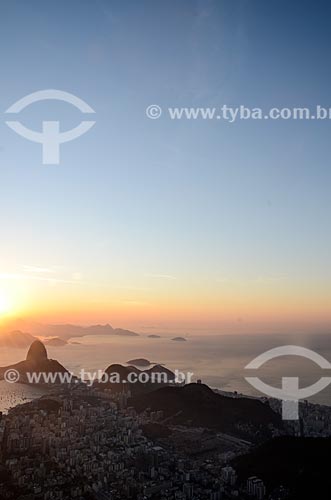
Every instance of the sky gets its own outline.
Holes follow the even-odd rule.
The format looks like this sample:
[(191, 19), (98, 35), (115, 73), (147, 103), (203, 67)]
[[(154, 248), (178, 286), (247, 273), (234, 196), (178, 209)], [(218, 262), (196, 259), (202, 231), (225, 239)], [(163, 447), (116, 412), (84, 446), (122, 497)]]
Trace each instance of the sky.
[[(238, 0), (234, 1), (158, 0), (124, 1), (99, 0), (43, 1), (3, 0), (0, 9), (0, 42), (1, 64), (0, 95), (0, 320), (13, 315), (51, 322), (110, 323), (139, 330), (204, 331), (210, 333), (328, 331), (331, 324), (330, 121), (278, 121), (170, 120), (165, 111), (158, 121), (147, 118), (145, 108), (155, 103), (165, 110), (169, 107), (219, 107), (223, 105), (257, 107), (331, 106), (330, 27), (331, 4), (325, 1)], [(42, 145), (24, 139), (6, 126), (6, 110), (22, 97), (44, 89), (57, 89), (74, 94), (94, 109), (96, 125), (81, 138), (61, 145), (59, 165), (42, 165)], [(41, 130), (43, 120), (60, 120), (61, 130), (69, 130), (86, 118), (72, 104), (56, 101), (42, 101), (29, 106), (14, 118), (33, 130)]]

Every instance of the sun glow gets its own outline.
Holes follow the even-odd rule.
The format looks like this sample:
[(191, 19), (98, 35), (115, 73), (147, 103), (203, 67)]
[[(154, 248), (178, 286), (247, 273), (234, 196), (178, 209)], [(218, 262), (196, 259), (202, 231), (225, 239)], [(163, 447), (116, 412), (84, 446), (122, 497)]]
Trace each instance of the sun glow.
[(10, 298), (2, 291), (0, 289), (0, 315), (3, 315), (11, 312), (12, 310), (12, 306)]

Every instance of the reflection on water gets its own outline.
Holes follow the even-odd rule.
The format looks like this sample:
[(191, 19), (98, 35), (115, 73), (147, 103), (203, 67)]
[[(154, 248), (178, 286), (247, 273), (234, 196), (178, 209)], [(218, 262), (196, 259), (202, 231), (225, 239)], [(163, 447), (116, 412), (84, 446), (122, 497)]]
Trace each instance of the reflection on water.
[[(189, 337), (187, 342), (174, 342), (168, 336), (156, 339), (142, 335), (138, 337), (90, 336), (73, 339), (81, 344), (47, 348), (49, 357), (57, 360), (67, 368), (78, 375), (81, 368), (93, 372), (104, 369), (112, 363), (125, 363), (132, 358), (146, 358), (165, 365), (171, 369), (194, 372), (194, 379), (201, 378), (206, 384), (228, 391), (236, 391), (252, 395), (257, 394), (253, 388), (244, 380), (246, 364), (259, 354), (273, 347), (290, 344), (299, 345), (313, 349), (331, 362), (331, 349), (329, 336), (316, 335), (312, 336), (259, 335), (205, 336)], [(300, 376), (300, 387), (311, 384), (327, 373), (321, 373), (321, 369), (308, 360), (291, 356), (277, 359), (269, 362), (259, 370), (258, 376), (268, 383), (280, 387), (282, 376)], [(19, 386), (12, 387), (8, 384), (0, 383), (0, 397), (4, 392), (4, 385), (13, 396), (8, 396), (4, 405), (0, 403), (2, 407), (15, 400), (19, 402), (25, 397), (32, 399), (39, 389)], [(0, 367), (25, 359), (26, 349), (2, 349), (0, 356)], [(331, 389), (327, 388), (319, 394), (310, 399), (312, 401), (331, 405)]]
[(16, 405), (28, 402), (45, 394), (46, 392), (44, 389), (26, 385), (27, 384), (11, 384), (4, 381), (0, 381), (0, 411), (4, 413)]

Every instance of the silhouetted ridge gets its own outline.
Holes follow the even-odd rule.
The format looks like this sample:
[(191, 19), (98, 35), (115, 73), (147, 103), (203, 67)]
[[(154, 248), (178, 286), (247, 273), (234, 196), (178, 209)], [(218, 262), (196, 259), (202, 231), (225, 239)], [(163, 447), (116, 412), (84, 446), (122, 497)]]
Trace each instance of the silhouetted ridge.
[(182, 392), (186, 394), (194, 394), (195, 396), (198, 394), (203, 395), (201, 394), (207, 395), (213, 398), (215, 396), (215, 392), (208, 386), (204, 384), (201, 384), (191, 383), (186, 385), (182, 388)]
[(187, 425), (199, 427), (204, 427), (234, 434), (255, 441), (271, 437), (271, 427), (282, 428), (281, 418), (269, 406), (256, 399), (242, 397), (238, 398), (227, 397), (217, 394), (204, 384), (189, 384), (183, 387), (164, 387), (149, 393), (132, 398), (131, 404), (140, 412), (148, 408), (154, 411), (163, 410), (165, 417), (170, 419), (173, 424)]
[[(114, 374), (118, 374), (121, 380), (126, 380), (129, 373), (130, 373), (135, 370), (133, 369), (128, 369), (130, 368), (119, 364), (113, 364), (109, 366), (108, 367), (105, 371), (108, 375)], [(132, 368), (134, 367), (129, 367)]]
[[(176, 378), (174, 373), (161, 365), (156, 365), (149, 369), (142, 370), (133, 365), (125, 366), (118, 364), (112, 364), (106, 368), (105, 372), (109, 378), (101, 383), (96, 380), (95, 384), (100, 390), (107, 389), (111, 389), (115, 392), (125, 390), (125, 391), (130, 390), (132, 394), (140, 394), (153, 391), (158, 388), (174, 383)], [(138, 378), (143, 374), (147, 374), (146, 380)], [(133, 377), (132, 374), (136, 374)]]

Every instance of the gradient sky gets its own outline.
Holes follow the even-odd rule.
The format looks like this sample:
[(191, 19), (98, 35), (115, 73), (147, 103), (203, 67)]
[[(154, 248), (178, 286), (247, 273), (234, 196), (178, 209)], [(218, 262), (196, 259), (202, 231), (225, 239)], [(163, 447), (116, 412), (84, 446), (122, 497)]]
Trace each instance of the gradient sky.
[[(156, 103), (162, 106), (219, 106), (223, 104), (268, 107), (331, 105), (330, 26), (331, 6), (329, 1), (236, 0), (232, 1), (156, 0), (144, 1), (77, 0), (52, 2), (8, 0), (1, 2), (0, 23), (1, 79), (0, 162), (0, 312), (56, 322), (110, 322), (117, 326), (145, 329), (180, 329), (222, 332), (253, 332), (327, 329), (331, 324), (331, 247), (330, 122), (288, 121), (244, 121), (231, 124), (219, 121), (170, 121), (166, 116), (154, 121), (145, 117), (146, 106)], [(51, 88), (68, 91), (85, 100), (96, 112), (96, 126), (82, 138), (61, 146), (61, 165), (42, 166), (41, 146), (21, 138), (5, 125), (5, 110), (20, 98), (35, 91)], [(60, 120), (64, 131), (77, 125), (82, 119), (80, 112), (66, 103), (46, 102), (30, 106), (18, 118), (27, 126), (40, 131), (42, 120)]]

